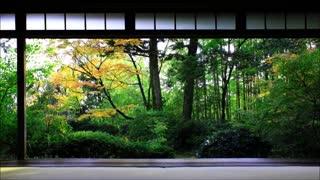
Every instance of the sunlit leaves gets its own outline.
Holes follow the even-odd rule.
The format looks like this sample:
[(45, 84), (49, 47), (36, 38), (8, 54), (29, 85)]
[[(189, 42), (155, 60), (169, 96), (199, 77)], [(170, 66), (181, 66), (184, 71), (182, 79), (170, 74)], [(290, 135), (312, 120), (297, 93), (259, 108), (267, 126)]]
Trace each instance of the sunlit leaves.
[[(60, 40), (56, 46), (57, 47), (64, 52), (66, 60), (63, 66), (56, 72), (52, 74), (51, 81), (59, 90), (58, 94), (61, 94), (65, 99), (57, 96), (59, 106), (67, 108), (68, 99), (82, 99), (79, 103), (80, 106), (86, 106), (86, 110), (85, 113), (81, 113), (80, 119), (98, 117), (109, 117), (120, 111), (121, 108), (116, 108), (111, 98), (111, 90), (120, 90), (127, 87), (139, 72), (127, 61), (128, 57), (123, 48), (128, 45), (132, 46), (136, 46), (140, 44), (140, 40), (136, 39), (119, 39), (115, 40), (87, 39), (83, 40)], [(107, 99), (112, 107), (108, 109), (102, 108), (104, 106), (103, 99)]]
[(117, 113), (116, 110), (112, 109), (94, 109), (87, 113), (80, 116), (78, 119), (81, 120), (89, 118), (98, 118), (109, 117), (113, 116)]

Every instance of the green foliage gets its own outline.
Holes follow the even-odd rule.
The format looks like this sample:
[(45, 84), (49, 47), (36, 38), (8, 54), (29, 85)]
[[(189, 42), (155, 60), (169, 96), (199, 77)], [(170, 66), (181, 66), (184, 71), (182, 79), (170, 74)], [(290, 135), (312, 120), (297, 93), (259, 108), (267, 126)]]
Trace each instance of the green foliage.
[(86, 119), (79, 121), (80, 120), (74, 121), (72, 121), (68, 122), (75, 132), (76, 131), (98, 131), (108, 133), (112, 135), (119, 135), (119, 129), (116, 127), (110, 124), (104, 123), (99, 123), (92, 121), (88, 119)]
[(320, 145), (320, 119), (319, 115), (320, 109), (320, 81), (319, 77), (320, 71), (320, 50), (316, 51), (307, 52), (297, 56), (278, 56), (273, 62), (274, 71), (279, 76), (272, 83), (269, 95), (268, 95), (261, 98), (256, 102), (258, 110), (255, 115), (259, 121), (257, 122), (251, 122), (251, 124), (256, 124), (251, 128), (263, 135), (263, 137), (274, 144), (274, 156), (279, 157), (319, 157)]
[[(121, 158), (174, 157), (173, 151), (169, 146), (174, 147), (175, 151), (189, 153), (199, 148), (199, 157), (266, 157), (270, 147), (259, 139), (272, 143), (272, 153), (269, 157), (315, 158), (320, 156), (320, 50), (314, 49), (320, 47), (319, 39), (248, 39), (238, 48), (243, 39), (201, 39), (196, 57), (188, 56), (188, 39), (170, 40), (167, 53), (161, 54), (160, 67), (161, 88), (163, 97), (163, 111), (149, 111), (144, 108), (145, 102), (141, 100), (141, 91), (137, 85), (136, 75), (140, 76), (147, 103), (152, 101), (150, 86), (148, 59), (131, 52), (137, 61), (137, 69), (128, 61), (127, 50), (121, 48), (128, 46), (139, 46), (139, 40), (65, 40), (61, 47), (56, 47), (57, 41), (53, 40), (49, 47), (43, 40), (27, 40), (26, 52), (27, 62), (26, 82), (27, 96), (27, 152), (29, 157), (117, 157)], [(16, 111), (17, 96), (16, 51), (12, 42), (2, 39), (0, 43), (1, 50), (0, 65), (0, 159), (15, 159), (17, 122)], [(192, 121), (184, 122), (182, 117), (184, 80), (192, 76), (195, 82), (192, 115)], [(130, 121), (116, 115), (116, 109), (135, 119)], [(226, 121), (221, 121), (223, 98), (225, 102)], [(69, 56), (60, 52), (58, 48), (68, 50), (71, 60), (67, 60)], [(223, 87), (227, 87), (226, 96), (222, 97)], [(218, 125), (226, 125), (220, 129), (214, 129)], [(228, 51), (228, 46), (235, 50)], [(89, 46), (83, 46), (87, 41)], [(147, 46), (140, 50), (147, 50)], [(260, 144), (265, 147), (256, 147)], [(112, 107), (112, 101), (116, 107)]]
[(206, 121), (199, 121), (191, 120), (186, 122), (182, 121), (180, 122), (175, 126), (174, 127), (174, 137), (173, 135), (174, 144), (176, 149), (185, 150), (192, 150), (197, 149), (199, 145), (209, 134), (211, 130), (209, 123)]
[(289, 52), (296, 53), (300, 53), (305, 51), (307, 47), (306, 46), (307, 44), (306, 39), (295, 39), (281, 38), (277, 39), (273, 38), (268, 38), (270, 39), (263, 39), (256, 47), (257, 50), (262, 50), (267, 54), (272, 56), (272, 55), (280, 53)]
[(62, 116), (42, 115), (37, 113), (41, 112), (34, 110), (28, 111), (27, 118), (27, 145), (28, 149), (27, 153), (29, 157), (51, 157), (50, 151), (51, 151), (50, 147), (54, 144), (60, 143), (65, 140), (66, 136), (71, 132), (71, 127), (67, 123)]
[[(183, 82), (190, 77), (194, 77), (195, 78), (203, 76), (205, 66), (204, 65), (203, 61), (199, 60), (196, 56), (192, 55), (188, 55), (188, 51), (187, 47), (189, 46), (187, 41), (185, 39), (175, 40), (175, 44), (172, 45), (172, 49), (176, 52), (171, 54), (170, 54), (165, 58), (168, 60), (174, 61), (170, 63), (172, 65), (167, 69), (167, 73), (169, 77), (169, 78), (167, 83), (170, 85), (174, 83), (173, 81), (177, 81)], [(173, 80), (169, 79), (173, 78)]]
[(219, 129), (206, 139), (201, 145), (197, 153), (197, 157), (204, 158), (224, 158), (229, 157), (227, 158), (235, 157), (233, 158), (250, 157), (268, 157), (270, 150), (270, 145), (264, 142), (259, 138), (251, 133), (248, 129), (233, 127), (233, 128), (229, 127), (227, 128)]
[(16, 52), (12, 45), (16, 42), (12, 40), (5, 40), (1, 39), (0, 44), (0, 148), (0, 159), (14, 159), (16, 151), (16, 134), (17, 126), (16, 99), (17, 87), (16, 85), (17, 81), (16, 70), (17, 66), (16, 57)]
[(167, 128), (167, 116), (165, 112), (161, 111), (142, 111), (140, 112), (135, 112), (137, 113), (135, 119), (129, 122), (128, 126), (128, 130), (126, 134), (126, 135), (130, 140), (135, 141), (151, 141), (156, 140), (160, 142), (160, 143), (164, 143), (166, 142)]
[(71, 131), (71, 128), (65, 120), (68, 114), (61, 114), (56, 109), (48, 108), (58, 101), (54, 96), (57, 91), (49, 81), (49, 77), (57, 65), (55, 60), (49, 60), (43, 45), (45, 41), (39, 40), (28, 40), (26, 46), (27, 74), (26, 72), (27, 100), (27, 139), (27, 155), (30, 157), (51, 157), (50, 150), (51, 145), (65, 140), (65, 136)]
[(1, 116), (0, 119), (0, 130), (1, 128), (0, 137), (0, 160), (13, 159), (14, 159), (16, 151), (16, 138), (17, 126), (17, 122), (16, 113), (14, 112), (6, 112), (6, 116)]
[(167, 146), (163, 146), (153, 147), (147, 142), (131, 142), (124, 139), (120, 137), (110, 135), (110, 134), (100, 132), (84, 131), (79, 131), (74, 133), (70, 133), (67, 138), (68, 140), (61, 144), (57, 144), (54, 146), (56, 150), (51, 153), (58, 157), (79, 158), (169, 158), (174, 156), (173, 150)]

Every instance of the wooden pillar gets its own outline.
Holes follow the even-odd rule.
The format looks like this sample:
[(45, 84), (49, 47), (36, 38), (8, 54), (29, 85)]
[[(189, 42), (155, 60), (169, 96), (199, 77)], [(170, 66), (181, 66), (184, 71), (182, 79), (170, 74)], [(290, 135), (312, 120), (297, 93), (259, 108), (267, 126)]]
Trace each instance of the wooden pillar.
[(246, 31), (246, 13), (242, 12), (237, 12), (236, 15), (236, 31), (238, 35), (245, 35)]
[(130, 11), (129, 11), (125, 13), (125, 31), (129, 34), (130, 34), (135, 31), (135, 13)]
[(17, 158), (18, 160), (22, 160), (26, 159), (26, 103), (26, 60), (25, 58), (26, 40), (25, 34), (26, 30), (26, 14), (22, 12), (18, 12), (20, 13), (16, 13), (16, 20), (17, 42), (17, 121), (18, 125), (17, 132)]

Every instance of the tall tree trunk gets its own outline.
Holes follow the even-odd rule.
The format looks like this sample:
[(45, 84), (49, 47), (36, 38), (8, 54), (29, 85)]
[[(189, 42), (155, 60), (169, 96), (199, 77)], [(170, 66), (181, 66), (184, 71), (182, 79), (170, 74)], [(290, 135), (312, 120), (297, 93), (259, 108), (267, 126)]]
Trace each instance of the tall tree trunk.
[(221, 97), (219, 85), (219, 73), (217, 68), (214, 73), (214, 79), (215, 77), (214, 84), (215, 84), (214, 87), (215, 96), (214, 97), (214, 103), (215, 107), (214, 111), (215, 115), (215, 119), (217, 122), (218, 125), (221, 118), (221, 105), (220, 101), (221, 103), (220, 97)]
[[(229, 38), (228, 43), (228, 50), (227, 55), (223, 55), (225, 54), (221, 53), (221, 60), (225, 62), (221, 62), (222, 65), (224, 65), (222, 72), (222, 87), (221, 106), (221, 118), (222, 124), (226, 119), (226, 110), (228, 110), (226, 106), (227, 104), (227, 99), (229, 83), (232, 75), (232, 72), (235, 66), (233, 56), (233, 54), (231, 54), (231, 41)], [(238, 51), (243, 44), (244, 44), (247, 39), (242, 40), (244, 41), (239, 42), (238, 46), (234, 49), (234, 52)], [(221, 44), (220, 47), (221, 49), (220, 52), (223, 52), (223, 48)], [(229, 58), (231, 58), (231, 62), (230, 60)]]
[(227, 99), (227, 118), (230, 122), (231, 118), (232, 108), (231, 93), (231, 88), (228, 88)]
[(161, 91), (159, 74), (158, 61), (158, 56), (157, 39), (155, 38), (150, 38), (150, 42), (149, 59), (150, 78), (150, 80), (152, 87), (152, 106), (154, 110), (162, 110), (162, 106), (163, 106), (162, 102), (162, 98)]
[(217, 116), (218, 116), (219, 111), (217, 107), (218, 107), (216, 102), (219, 101), (217, 102), (221, 102), (216, 99), (220, 96), (217, 96), (216, 86), (218, 86), (216, 78), (216, 73), (215, 68), (212, 73), (213, 79), (213, 86), (212, 91), (213, 91), (212, 95), (213, 93), (212, 98), (212, 116), (214, 121), (217, 121), (218, 120)]
[(230, 101), (229, 96), (230, 88), (228, 88), (226, 96), (226, 111), (225, 109), (226, 115), (226, 119), (224, 120), (231, 120), (229, 119), (230, 113), (229, 114), (230, 111)]
[(205, 74), (207, 73), (204, 73), (203, 77), (203, 81), (204, 95), (204, 118), (206, 121), (208, 116), (207, 107), (208, 109), (207, 104), (207, 87)]
[(200, 88), (198, 88), (199, 84), (199, 83), (198, 79), (194, 80), (196, 81), (195, 85), (196, 86), (195, 89), (196, 98), (195, 96), (196, 101), (195, 104), (196, 104), (195, 113), (196, 120), (200, 120), (201, 107), (200, 100)]
[[(184, 83), (184, 91), (183, 110), (183, 116), (185, 121), (191, 120), (192, 114), (192, 110), (194, 91), (195, 77), (193, 71), (190, 76), (187, 77)], [(190, 42), (188, 49), (188, 56), (191, 57), (195, 57), (196, 55), (198, 43), (198, 39), (194, 38), (192, 38), (191, 37)], [(196, 68), (195, 66), (194, 68)]]
[[(226, 119), (226, 113), (227, 107), (226, 109), (227, 102), (228, 88), (231, 76), (234, 66), (233, 64), (226, 64), (225, 67), (222, 79), (223, 83), (222, 84), (222, 88), (221, 105), (221, 118), (222, 124)], [(227, 70), (229, 67), (229, 73)], [(227, 61), (226, 59), (225, 61)]]
[(147, 96), (148, 94), (147, 98), (147, 102), (151, 107), (151, 96), (152, 84), (152, 80), (150, 77), (149, 80), (148, 92)]
[(242, 77), (243, 81), (242, 79), (243, 84), (242, 82), (243, 88), (243, 102), (242, 100), (243, 104), (243, 110), (246, 111), (247, 109), (247, 105), (246, 90), (246, 86), (247, 82), (245, 78), (245, 74), (243, 73), (242, 72)]
[(248, 103), (247, 104), (247, 109), (250, 110), (251, 108), (251, 96), (252, 86), (251, 85), (252, 81), (249, 75), (247, 77), (248, 81), (247, 98)]
[(189, 77), (185, 80), (184, 87), (184, 91), (183, 108), (183, 116), (185, 121), (191, 120), (192, 114), (193, 105), (194, 87), (194, 78), (190, 77)]
[(226, 120), (225, 115), (226, 117), (226, 111), (225, 113), (226, 107), (226, 97), (228, 88), (227, 85), (223, 85), (222, 90), (221, 105), (221, 117), (220, 124), (222, 123)]
[(239, 111), (241, 107), (240, 106), (240, 89), (239, 74), (239, 70), (237, 65), (236, 70), (236, 120), (239, 121), (240, 119), (240, 115)]

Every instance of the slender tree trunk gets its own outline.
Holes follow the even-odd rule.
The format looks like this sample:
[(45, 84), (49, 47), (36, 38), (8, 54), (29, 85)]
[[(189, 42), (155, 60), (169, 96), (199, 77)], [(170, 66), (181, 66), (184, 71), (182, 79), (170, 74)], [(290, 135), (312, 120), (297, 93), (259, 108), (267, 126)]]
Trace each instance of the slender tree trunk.
[(240, 101), (240, 88), (239, 75), (239, 71), (237, 66), (236, 68), (236, 120), (239, 121), (240, 119), (240, 115), (239, 111), (241, 107), (240, 106), (241, 102)]
[(216, 108), (217, 110), (216, 105), (216, 92), (215, 88), (216, 84), (215, 73), (214, 70), (212, 74), (213, 78), (213, 82), (212, 95), (212, 99), (211, 97), (212, 101), (212, 114), (213, 120), (217, 121), (215, 120), (217, 120), (216, 115)]
[(251, 85), (252, 81), (250, 77), (249, 78), (249, 74), (247, 77), (248, 81), (247, 98), (248, 102), (247, 105), (247, 109), (250, 110), (251, 108), (251, 96), (252, 86)]
[(226, 100), (227, 90), (227, 86), (225, 85), (223, 85), (222, 90), (221, 106), (221, 119), (220, 121), (222, 121), (219, 123), (223, 123), (224, 122), (226, 118), (225, 119), (226, 113), (225, 114), (226, 106)]
[(195, 116), (197, 120), (200, 120), (201, 104), (200, 103), (200, 94), (199, 90), (200, 90), (198, 86), (199, 84), (199, 83), (198, 79), (194, 80), (196, 81), (195, 86), (195, 90), (196, 98), (195, 96), (196, 101)]
[(226, 100), (226, 120), (231, 120), (229, 119), (230, 113), (230, 107), (231, 109), (230, 104), (230, 100), (229, 96), (230, 88), (227, 89)]
[(131, 57), (133, 56), (129, 54), (130, 60), (131, 58), (132, 64), (133, 64), (136, 71), (136, 74), (138, 82), (139, 87), (142, 97), (144, 104), (146, 109), (149, 110), (151, 108), (149, 102), (147, 101), (143, 87), (143, 86), (139, 73), (138, 75), (139, 70), (138, 69), (135, 61), (133, 57)]
[[(221, 118), (222, 124), (226, 119), (226, 110), (227, 100), (228, 88), (231, 76), (234, 67), (235, 66), (231, 64), (229, 65), (226, 64), (225, 67), (225, 72), (223, 74), (224, 76), (222, 78), (223, 83), (222, 84), (222, 88), (221, 105)], [(229, 67), (229, 72), (227, 72), (227, 68)]]
[(218, 125), (221, 118), (221, 100), (220, 96), (221, 97), (219, 85), (219, 76), (218, 69), (216, 69), (216, 73), (214, 73), (215, 79), (215, 87), (214, 85), (215, 91), (215, 98), (214, 100), (216, 108), (215, 111), (217, 123)]
[(162, 106), (163, 106), (162, 102), (162, 98), (161, 91), (159, 74), (158, 61), (158, 56), (157, 39), (155, 38), (150, 38), (150, 42), (149, 59), (150, 76), (152, 88), (152, 101), (153, 109), (156, 110), (162, 110)]
[(207, 104), (207, 87), (205, 73), (203, 76), (203, 81), (204, 95), (204, 118), (206, 121), (208, 117), (208, 113), (207, 110), (208, 112), (207, 107), (208, 109)]
[(243, 104), (243, 110), (246, 111), (247, 110), (247, 106), (246, 93), (246, 87), (247, 81), (246, 81), (244, 73), (242, 73), (242, 80), (243, 78), (242, 82), (243, 80), (242, 86), (243, 84), (243, 102), (242, 100)]
[(148, 91), (147, 103), (151, 106), (151, 96), (152, 84), (152, 80), (153, 79), (149, 78), (149, 82)]
[[(183, 116), (185, 121), (191, 120), (192, 116), (192, 110), (194, 91), (195, 78), (193, 74), (193, 72), (191, 75), (187, 77), (184, 83), (184, 91), (183, 110)], [(196, 55), (198, 43), (198, 41), (196, 38), (192, 38), (191, 37), (190, 42), (188, 49), (188, 56), (191, 57), (195, 57)], [(196, 60), (195, 58), (194, 60)], [(195, 66), (194, 68), (196, 68)]]
[(212, 112), (213, 120), (216, 121), (217, 121), (218, 117), (217, 119), (217, 113), (219, 113), (217, 106), (217, 96), (218, 98), (216, 88), (217, 84), (216, 77), (215, 69), (212, 73), (213, 79), (213, 86), (212, 91), (213, 91), (212, 95), (213, 93), (212, 100), (212, 109), (213, 107)]
[(228, 88), (228, 94), (227, 97), (228, 97), (227, 101), (228, 99), (227, 103), (228, 101), (227, 106), (228, 104), (227, 108), (228, 106), (227, 113), (227, 117), (229, 121), (232, 120), (231, 117), (232, 119), (231, 115), (232, 111), (232, 107), (231, 94), (231, 90), (232, 89)]
[[(117, 107), (114, 103), (109, 92), (106, 88), (103, 88), (103, 92), (109, 102), (113, 109), (115, 109), (117, 113), (124, 117), (126, 119), (133, 119), (133, 118), (128, 116), (125, 114), (119, 109)], [(104, 87), (104, 84), (102, 80), (100, 78), (99, 80), (99, 85), (100, 83), (101, 87)]]

